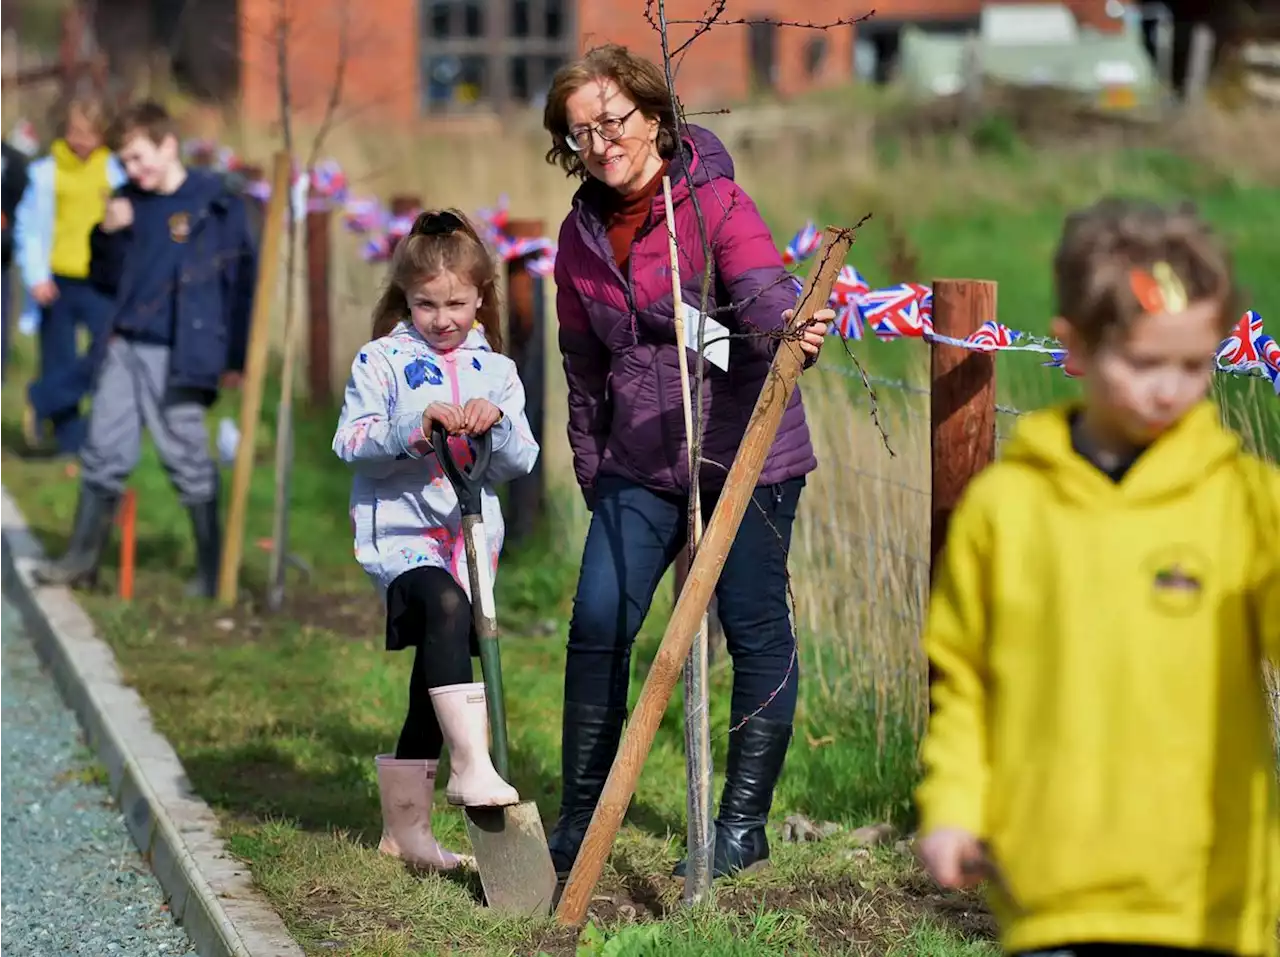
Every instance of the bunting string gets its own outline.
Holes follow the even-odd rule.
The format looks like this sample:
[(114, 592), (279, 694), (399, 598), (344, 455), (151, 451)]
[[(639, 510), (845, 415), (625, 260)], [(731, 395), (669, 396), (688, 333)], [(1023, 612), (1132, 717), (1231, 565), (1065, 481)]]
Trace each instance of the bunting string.
[[(1028, 352), (1044, 356), (1043, 367), (1059, 369), (1069, 378), (1078, 375), (1063, 344), (1053, 339), (1028, 334), (990, 318), (975, 332), (961, 339), (935, 333), (932, 318), (932, 290), (926, 285), (908, 282), (880, 288), (872, 287), (854, 266), (845, 264), (840, 271), (828, 304), (837, 313), (830, 334), (861, 341), (868, 333), (881, 341), (912, 339), (983, 352)], [(337, 162), (326, 158), (308, 171), (294, 170), (294, 188), (304, 181), (307, 209), (337, 209), (347, 232), (362, 237), (361, 258), (370, 263), (387, 262), (398, 241), (408, 234), (420, 209), (395, 214), (376, 197), (352, 195), (346, 176)], [(1216, 370), (1222, 374), (1266, 377), (1280, 397), (1280, 343), (1264, 331), (1261, 314), (1249, 309), (1220, 344), (1214, 356)], [(512, 237), (508, 231), (510, 219), (507, 196), (501, 196), (497, 205), (477, 211), (476, 219), (483, 236), (505, 262), (523, 260), (530, 273), (545, 277), (553, 273), (557, 246), (549, 237)], [(187, 161), (229, 173), (244, 172), (245, 166), (230, 149), (209, 141), (190, 140), (183, 144)], [(789, 267), (797, 267), (818, 253), (823, 235), (814, 222), (808, 220), (781, 250), (782, 262)], [(270, 184), (261, 180), (247, 181), (244, 191), (262, 202), (269, 198)]]

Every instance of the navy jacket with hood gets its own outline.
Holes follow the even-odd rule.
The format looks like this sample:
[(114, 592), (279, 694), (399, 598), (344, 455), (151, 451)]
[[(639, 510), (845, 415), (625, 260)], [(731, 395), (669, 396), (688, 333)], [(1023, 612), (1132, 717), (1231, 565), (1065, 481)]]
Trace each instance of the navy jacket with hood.
[[(190, 185), (197, 188), (197, 202), (173, 292), (176, 297), (168, 384), (172, 387), (194, 389), (216, 394), (220, 377), (226, 371), (243, 371), (256, 277), (256, 254), (246, 215), (245, 201), (216, 173), (192, 168), (188, 173)], [(129, 254), (134, 245), (134, 225), (110, 234), (98, 226), (91, 235), (90, 281), (114, 297), (113, 330), (128, 325), (124, 311), (130, 307), (130, 293), (149, 263)], [(156, 197), (128, 182), (114, 194), (130, 200), (136, 210)]]

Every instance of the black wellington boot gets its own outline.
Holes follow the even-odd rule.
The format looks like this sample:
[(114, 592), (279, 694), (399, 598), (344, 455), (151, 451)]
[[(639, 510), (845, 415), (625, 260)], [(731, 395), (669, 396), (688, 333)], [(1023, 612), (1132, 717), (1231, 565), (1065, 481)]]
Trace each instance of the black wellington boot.
[(40, 584), (71, 586), (95, 584), (102, 554), (110, 535), (120, 496), (82, 482), (71, 534), (66, 552), (57, 560), (43, 563), (33, 568), (33, 576)]
[(565, 878), (572, 868), (616, 754), (627, 715), (626, 710), (566, 701), (564, 711), (562, 737), (562, 795), (559, 818), (547, 840), (558, 876)]
[[(718, 878), (753, 869), (768, 859), (770, 854), (765, 825), (772, 805), (775, 787), (782, 770), (792, 733), (792, 726), (755, 716), (730, 736), (726, 768), (726, 780), (715, 825), (713, 877)], [(685, 877), (687, 859), (677, 863), (673, 873), (675, 877)], [(741, 716), (733, 716), (734, 726), (741, 720)]]
[(206, 502), (188, 507), (195, 539), (197, 570), (196, 576), (186, 587), (186, 594), (192, 597), (215, 598), (217, 593), (221, 559), (221, 531), (219, 523), (219, 500), (215, 497)]

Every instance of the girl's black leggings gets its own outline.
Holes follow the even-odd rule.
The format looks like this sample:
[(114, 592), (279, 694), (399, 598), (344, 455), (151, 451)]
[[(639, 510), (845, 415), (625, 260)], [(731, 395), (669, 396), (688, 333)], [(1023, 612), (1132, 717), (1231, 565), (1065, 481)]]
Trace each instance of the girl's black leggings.
[(443, 748), (443, 737), (429, 694), (429, 689), (455, 684), (470, 683), (473, 679), (471, 656), (475, 650), (471, 606), (466, 594), (449, 572), (442, 568), (423, 566), (404, 573), (393, 581), (387, 596), (387, 650), (416, 649), (410, 678), (408, 711), (395, 751), (395, 758), (437, 760)]

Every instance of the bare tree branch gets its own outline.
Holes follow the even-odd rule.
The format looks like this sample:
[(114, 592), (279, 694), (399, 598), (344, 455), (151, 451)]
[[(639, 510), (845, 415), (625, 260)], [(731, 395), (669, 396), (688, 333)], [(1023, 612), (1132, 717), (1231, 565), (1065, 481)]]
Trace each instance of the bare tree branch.
[[(724, 472), (728, 465), (710, 460), (704, 455), (703, 440), (706, 426), (702, 400), (705, 374), (706, 320), (713, 314), (732, 313), (743, 331), (728, 333), (728, 338), (767, 337), (782, 341), (802, 338), (806, 327), (768, 331), (753, 328), (745, 311), (768, 290), (794, 279), (790, 273), (777, 278), (743, 301), (712, 304), (715, 287), (715, 254), (719, 230), (725, 228), (733, 207), (722, 208), (715, 236), (710, 236), (698, 189), (689, 183), (689, 201), (694, 212), (703, 258), (702, 282), (696, 342), (699, 357), (692, 387), (693, 434), (688, 437), (691, 452), (690, 495), (700, 488), (701, 465), (705, 464)], [(825, 23), (773, 19), (724, 19), (728, 0), (713, 0), (700, 20), (669, 19), (666, 14), (666, 0), (646, 0), (644, 16), (660, 37), (664, 74), (669, 90), (676, 129), (677, 149), (682, 149), (688, 120), (677, 92), (674, 60), (686, 54), (694, 42), (714, 27), (762, 23), (806, 29), (821, 30), (863, 22), (875, 12)], [(878, 400), (869, 378), (846, 340), (841, 343), (852, 361), (871, 401), (871, 417), (890, 455), (894, 454), (879, 416)], [(729, 732), (736, 731), (767, 707), (793, 677), (797, 653), (795, 647), (782, 683), (750, 713), (743, 716)], [(693, 847), (694, 841), (702, 842), (701, 835), (690, 833), (688, 879), (694, 877), (695, 862), (704, 866), (705, 847)], [(673, 49), (669, 31), (673, 25), (694, 27), (690, 36)], [(795, 621), (795, 596), (789, 574), (786, 581), (789, 608)], [(855, 231), (870, 218), (868, 213), (849, 231)], [(689, 534), (692, 541), (693, 509), (689, 509)], [(686, 684), (691, 674), (686, 669)], [(715, 183), (710, 186), (715, 197)], [(821, 263), (810, 268), (821, 269)]]
[(277, 80), (281, 113), (280, 119), (285, 150), (291, 157), (294, 156), (292, 130), (292, 97), (289, 73), (289, 44), (291, 24), (287, 14), (288, 0), (277, 0), (277, 18), (275, 26), (275, 39), (277, 67)]
[(314, 139), (311, 151), (306, 164), (307, 169), (313, 168), (319, 159), (319, 153), (327, 136), (330, 131), (342, 99), (350, 53), (349, 18), (349, 0), (339, 0), (338, 47), (334, 76), (324, 114)]
[[(267, 606), (274, 611), (282, 607), (285, 595), (288, 539), (288, 513), (293, 455), (293, 393), (299, 322), (296, 313), (296, 289), (298, 213), (292, 191), (287, 206), (286, 285), (281, 397), (277, 410), (276, 476), (272, 544), (267, 593)], [(349, 0), (337, 0), (340, 12), (337, 59), (326, 107), (301, 173), (308, 176), (314, 167), (342, 100), (350, 51)], [(291, 162), (295, 162), (292, 89), (289, 72), (292, 21), (287, 8), (289, 0), (277, 0), (276, 49), (282, 134), (285, 148)]]
[[(759, 18), (719, 19), (685, 19), (667, 20), (668, 25), (697, 25), (702, 33), (713, 25), (726, 26), (737, 26), (759, 24), (824, 31), (838, 26), (855, 25), (871, 18), (875, 14), (873, 9), (867, 13), (823, 22), (789, 20), (766, 17)], [(722, 10), (725, 4), (718, 0), (718, 6)], [(692, 41), (686, 41), (678, 51)]]

